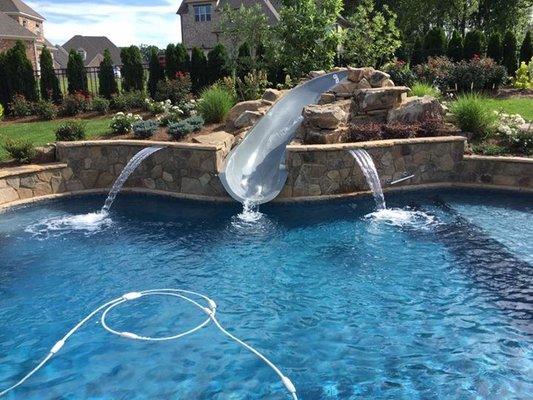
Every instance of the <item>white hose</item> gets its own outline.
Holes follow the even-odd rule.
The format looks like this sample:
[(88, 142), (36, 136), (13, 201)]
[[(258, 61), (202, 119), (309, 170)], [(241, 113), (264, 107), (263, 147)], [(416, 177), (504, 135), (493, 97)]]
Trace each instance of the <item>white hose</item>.
[[(5, 395), (16, 388), (21, 385), (44, 366), (54, 356), (59, 352), (69, 338), (75, 333), (86, 323), (97, 314), (103, 310), (101, 317), (101, 322), (104, 329), (113, 334), (126, 338), (134, 340), (151, 341), (165, 341), (178, 339), (193, 333), (201, 329), (207, 325), (212, 321), (217, 328), (226, 336), (251, 352), (255, 355), (276, 373), (291, 396), (293, 400), (298, 400), (295, 387), (289, 378), (284, 375), (279, 368), (257, 350), (230, 333), (220, 324), (216, 317), (216, 311), (217, 307), (216, 302), (204, 295), (196, 292), (177, 289), (154, 289), (144, 291), (127, 293), (120, 297), (110, 301), (100, 306), (89, 314), (77, 324), (61, 339), (52, 347), (46, 357), (33, 369), (15, 384), (8, 388), (0, 392), (0, 397)], [(106, 319), (110, 311), (122, 304), (129, 301), (133, 301), (146, 296), (157, 296), (168, 296), (180, 298), (192, 304), (203, 312), (208, 316), (204, 321), (197, 326), (187, 331), (175, 335), (163, 337), (151, 337), (141, 336), (134, 333), (125, 331), (121, 332), (115, 330), (108, 325)], [(204, 306), (190, 296), (196, 297), (206, 302), (208, 306)]]

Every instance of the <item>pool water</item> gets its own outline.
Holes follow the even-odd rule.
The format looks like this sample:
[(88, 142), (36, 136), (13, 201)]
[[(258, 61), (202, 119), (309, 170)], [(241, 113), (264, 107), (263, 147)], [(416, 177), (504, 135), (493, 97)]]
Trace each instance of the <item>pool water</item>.
[[(239, 205), (197, 203), (165, 198), (120, 194), (108, 217), (82, 215), (100, 210), (104, 196), (63, 199), (11, 210), (0, 216), (0, 391), (17, 381), (43, 358), (56, 341), (92, 309), (133, 289), (178, 288), (199, 291), (218, 301), (218, 319), (228, 330), (266, 354), (295, 383), (300, 399), (527, 399), (533, 392), (533, 273), (533, 195), (505, 192), (467, 191), (418, 191), (387, 196), (388, 210), (370, 215), (374, 206), (370, 199), (286, 205), (272, 204), (262, 207), (259, 214), (240, 216)], [(6, 399), (289, 399), (277, 376), (254, 356), (226, 338), (212, 325), (184, 339), (156, 344), (127, 340), (105, 332), (97, 317), (77, 333), (51, 362)], [(177, 299), (152, 297), (115, 309), (107, 321), (117, 329), (148, 335), (167, 335), (191, 328), (206, 318), (191, 305)]]

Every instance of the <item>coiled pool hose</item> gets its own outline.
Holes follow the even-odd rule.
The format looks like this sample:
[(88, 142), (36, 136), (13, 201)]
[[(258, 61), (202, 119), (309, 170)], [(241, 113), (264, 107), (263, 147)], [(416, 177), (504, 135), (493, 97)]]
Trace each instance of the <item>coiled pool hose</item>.
[[(223, 334), (251, 352), (272, 369), (277, 374), (284, 386), (291, 396), (293, 400), (298, 400), (295, 387), (289, 378), (284, 375), (277, 366), (258, 351), (229, 332), (220, 324), (216, 317), (217, 306), (214, 300), (202, 294), (192, 291), (177, 289), (155, 289), (144, 291), (127, 293), (98, 307), (79, 322), (61, 339), (52, 347), (47, 355), (39, 364), (16, 383), (10, 387), (0, 392), (0, 397), (20, 386), (39, 370), (53, 357), (62, 349), (68, 339), (99, 312), (102, 312), (101, 319), (101, 323), (104, 329), (111, 333), (128, 339), (146, 341), (162, 341), (175, 340), (196, 332), (212, 322)], [(110, 327), (107, 323), (106, 319), (110, 311), (123, 303), (133, 301), (145, 296), (168, 296), (180, 298), (192, 304), (206, 314), (207, 318), (201, 323), (195, 327), (187, 331), (172, 336), (158, 337), (151, 337), (141, 336), (135, 333), (124, 331), (120, 332)], [(198, 301), (206, 301), (207, 306), (202, 305)]]

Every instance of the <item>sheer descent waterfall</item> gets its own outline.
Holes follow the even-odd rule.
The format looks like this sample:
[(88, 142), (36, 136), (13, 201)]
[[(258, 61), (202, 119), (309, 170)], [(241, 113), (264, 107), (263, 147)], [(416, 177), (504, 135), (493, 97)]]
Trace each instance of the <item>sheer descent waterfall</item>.
[(357, 149), (355, 150), (349, 150), (350, 154), (352, 155), (359, 165), (373, 194), (374, 199), (378, 210), (382, 210), (386, 209), (386, 205), (380, 181), (379, 176), (374, 163), (371, 157), (366, 150), (362, 149)]

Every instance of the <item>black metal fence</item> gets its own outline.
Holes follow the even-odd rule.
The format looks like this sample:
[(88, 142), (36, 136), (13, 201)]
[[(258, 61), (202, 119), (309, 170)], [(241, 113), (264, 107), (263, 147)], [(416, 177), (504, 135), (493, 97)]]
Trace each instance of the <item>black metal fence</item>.
[[(99, 83), (98, 74), (101, 67), (85, 67), (87, 77), (88, 91), (92, 96), (98, 95), (99, 89)], [(54, 69), (54, 71), (59, 80), (60, 88), (63, 94), (68, 94), (68, 87), (67, 68), (62, 68), (60, 69)], [(121, 70), (122, 66), (115, 66), (114, 69), (115, 77), (118, 85), (120, 91), (122, 87), (122, 77)], [(145, 70), (145, 79), (148, 80), (148, 64), (144, 64), (143, 66)], [(40, 78), (40, 71), (35, 71), (35, 76), (38, 82)]]

